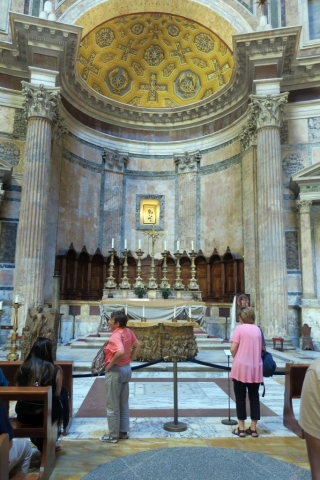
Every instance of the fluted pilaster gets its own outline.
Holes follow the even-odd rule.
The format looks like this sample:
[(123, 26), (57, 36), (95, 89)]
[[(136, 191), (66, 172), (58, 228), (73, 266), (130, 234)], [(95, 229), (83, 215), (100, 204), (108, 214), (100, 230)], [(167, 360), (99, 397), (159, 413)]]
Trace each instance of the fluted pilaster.
[(180, 241), (180, 247), (182, 250), (186, 249), (186, 250), (190, 249), (191, 242), (197, 239), (197, 186), (198, 168), (201, 158), (201, 153), (199, 152), (189, 153), (187, 152), (183, 155), (174, 155), (174, 160), (177, 167), (178, 179), (178, 203), (177, 207), (178, 215), (178, 226), (177, 237)]
[(48, 91), (42, 86), (38, 87), (23, 82), (23, 93), (25, 97), (25, 108), (28, 121), (26, 141), (25, 160), (17, 240), (15, 272), (14, 293), (19, 294), (21, 303), (24, 303), (20, 313), (20, 318), (25, 319), (28, 307), (44, 302), (45, 254), (47, 209), (48, 201), (51, 149), (52, 122), (57, 116), (57, 107), (59, 100), (59, 95), (57, 91)]
[(310, 213), (310, 208), (313, 202), (309, 200), (298, 200), (296, 203), (298, 209), (300, 220), (300, 240), (301, 256), (300, 254), (301, 262), (302, 284), (302, 298), (315, 298), (312, 255), (312, 240), (311, 236)]
[(260, 306), (260, 318), (267, 336), (286, 335), (288, 326), (287, 318), (288, 312), (286, 252), (283, 213), (283, 201), (280, 135), (281, 116), (284, 104), (287, 100), (287, 95), (251, 96), (256, 111), (257, 119), (257, 180), (258, 220), (258, 239)]

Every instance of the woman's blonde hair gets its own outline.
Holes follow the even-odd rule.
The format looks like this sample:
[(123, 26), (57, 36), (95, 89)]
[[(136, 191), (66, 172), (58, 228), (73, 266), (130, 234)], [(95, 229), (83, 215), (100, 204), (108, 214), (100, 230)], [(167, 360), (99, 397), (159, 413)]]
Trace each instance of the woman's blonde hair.
[(255, 313), (252, 307), (246, 307), (239, 310), (239, 317), (240, 317), (243, 323), (252, 324), (255, 322)]

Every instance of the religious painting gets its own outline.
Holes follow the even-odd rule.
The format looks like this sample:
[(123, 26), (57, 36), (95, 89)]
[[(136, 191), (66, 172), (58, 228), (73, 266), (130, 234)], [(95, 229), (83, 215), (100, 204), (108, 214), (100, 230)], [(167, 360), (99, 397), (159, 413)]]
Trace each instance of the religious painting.
[(236, 319), (237, 323), (239, 320), (238, 318), (240, 309), (245, 308), (250, 306), (250, 295), (248, 294), (238, 294), (236, 300)]
[(143, 223), (146, 224), (155, 224), (156, 222), (156, 209), (155, 205), (145, 204), (143, 206)]

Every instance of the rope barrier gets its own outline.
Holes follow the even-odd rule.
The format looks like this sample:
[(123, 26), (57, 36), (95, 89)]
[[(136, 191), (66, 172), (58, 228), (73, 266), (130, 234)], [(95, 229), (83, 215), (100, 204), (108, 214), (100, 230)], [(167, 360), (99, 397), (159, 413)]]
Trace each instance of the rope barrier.
[[(198, 364), (226, 371), (231, 371), (231, 367), (223, 366), (224, 365), (215, 364), (208, 362), (201, 361), (193, 358), (187, 358), (186, 361), (189, 362)], [(131, 367), (132, 372), (133, 371), (138, 370), (160, 363), (164, 362), (164, 358), (160, 358), (160, 359), (153, 361), (148, 362), (141, 365), (138, 365)], [(103, 370), (100, 374), (96, 374), (92, 375), (91, 373), (85, 374), (73, 374), (72, 377), (75, 378), (98, 377), (106, 374)], [(275, 371), (273, 375), (274, 376), (281, 375), (285, 375), (285, 372), (279, 372)]]

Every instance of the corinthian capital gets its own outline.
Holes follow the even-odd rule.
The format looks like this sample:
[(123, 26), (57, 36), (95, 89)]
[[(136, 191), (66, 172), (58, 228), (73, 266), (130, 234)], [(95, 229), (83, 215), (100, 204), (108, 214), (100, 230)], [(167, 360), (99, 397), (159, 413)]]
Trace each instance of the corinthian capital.
[(48, 90), (44, 85), (37, 86), (23, 81), (22, 84), (23, 85), (22, 92), (26, 100), (22, 103), (25, 110), (27, 119), (36, 116), (46, 118), (52, 121), (57, 114), (57, 110), (60, 100), (60, 94), (58, 88)]
[(120, 154), (118, 150), (111, 151), (113, 150), (104, 149), (102, 155), (103, 162), (105, 163), (107, 169), (116, 172), (123, 172), (126, 167), (129, 160), (129, 155), (127, 154), (121, 153)]
[(288, 92), (283, 94), (271, 95), (251, 95), (250, 98), (255, 110), (257, 123), (257, 129), (268, 126), (280, 127), (282, 123), (282, 120), (284, 112), (284, 106), (288, 100)]
[(187, 173), (194, 172), (197, 170), (197, 166), (201, 159), (201, 155), (200, 151), (198, 151), (190, 154), (187, 152), (185, 152), (184, 155), (174, 155), (174, 161), (178, 168), (178, 173)]
[(305, 213), (310, 213), (310, 208), (312, 204), (312, 200), (297, 200), (296, 202), (296, 206), (297, 210), (300, 214)]
[(251, 103), (248, 108), (247, 115), (247, 119), (246, 123), (242, 129), (242, 131), (240, 134), (240, 143), (244, 151), (252, 145), (256, 144), (257, 132), (257, 127), (256, 110), (255, 106)]

